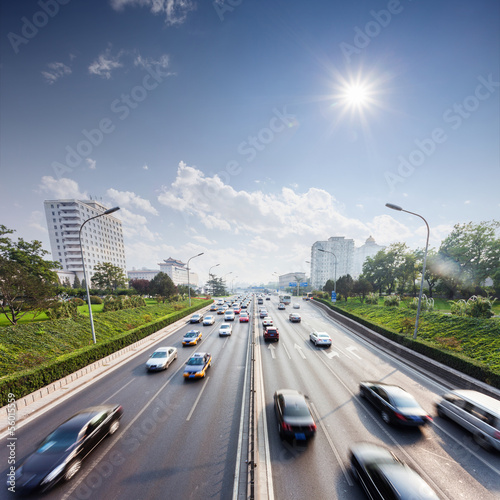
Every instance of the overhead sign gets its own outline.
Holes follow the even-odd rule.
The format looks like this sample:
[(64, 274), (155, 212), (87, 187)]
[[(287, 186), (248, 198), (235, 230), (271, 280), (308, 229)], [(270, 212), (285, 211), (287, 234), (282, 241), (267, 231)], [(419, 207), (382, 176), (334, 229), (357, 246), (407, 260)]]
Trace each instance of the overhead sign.
[(306, 282), (300, 283), (300, 286), (303, 287), (307, 287), (308, 285), (308, 283)]
[(337, 295), (335, 291), (332, 291), (331, 294), (331, 300), (332, 302), (336, 302), (336, 295)]
[(297, 283), (295, 282), (289, 282), (289, 286), (292, 287), (296, 287), (297, 285)]

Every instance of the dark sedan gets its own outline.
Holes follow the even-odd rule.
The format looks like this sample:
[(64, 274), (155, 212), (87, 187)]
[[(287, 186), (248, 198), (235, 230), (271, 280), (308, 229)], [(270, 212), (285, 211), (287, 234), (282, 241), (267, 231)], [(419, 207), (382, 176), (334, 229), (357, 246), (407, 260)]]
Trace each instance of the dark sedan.
[(405, 426), (421, 426), (432, 422), (432, 418), (417, 402), (411, 395), (399, 386), (391, 385), (373, 381), (365, 381), (360, 383), (360, 396), (365, 398), (377, 408), (381, 414), (382, 419), (388, 424), (399, 424)]
[(297, 441), (304, 441), (315, 436), (316, 430), (316, 425), (304, 395), (295, 390), (289, 389), (283, 389), (275, 392), (274, 397), (274, 405), (278, 423), (278, 428), (279, 434), (282, 439), (294, 439)]
[(357, 443), (351, 447), (350, 458), (352, 475), (361, 485), (371, 500), (440, 500), (437, 495), (418, 473), (398, 459), (394, 454), (384, 447), (369, 443)]
[(84, 409), (63, 423), (44, 439), (35, 451), (21, 464), (16, 473), (16, 485), (18, 489), (24, 491), (47, 490), (61, 480), (69, 481), (79, 470), (82, 462), (93, 449), (108, 435), (114, 434), (119, 429), (119, 421), (122, 416), (123, 410), (120, 405), (103, 405)]

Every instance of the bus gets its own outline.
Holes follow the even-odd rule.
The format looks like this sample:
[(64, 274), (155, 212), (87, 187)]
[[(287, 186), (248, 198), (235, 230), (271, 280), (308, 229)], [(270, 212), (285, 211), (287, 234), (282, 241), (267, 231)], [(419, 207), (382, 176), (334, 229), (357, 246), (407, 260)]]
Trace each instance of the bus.
[(291, 296), (289, 295), (283, 295), (281, 298), (280, 302), (284, 303), (285, 305), (289, 305), (291, 302)]

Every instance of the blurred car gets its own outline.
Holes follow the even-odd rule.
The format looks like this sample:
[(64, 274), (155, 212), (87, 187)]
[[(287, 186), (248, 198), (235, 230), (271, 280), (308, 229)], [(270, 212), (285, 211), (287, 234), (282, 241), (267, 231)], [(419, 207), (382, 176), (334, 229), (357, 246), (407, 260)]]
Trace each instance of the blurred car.
[(244, 303), (241, 305), (241, 309), (247, 309), (248, 305), (247, 303)]
[(198, 323), (202, 322), (204, 318), (203, 314), (195, 313), (197, 314), (193, 314), (190, 319), (190, 323)]
[(208, 315), (204, 317), (203, 324), (204, 326), (213, 325), (215, 322), (215, 317), (212, 315)]
[(264, 328), (269, 326), (273, 326), (273, 319), (269, 316), (265, 316), (267, 317), (264, 317), (262, 324)]
[(220, 315), (224, 314), (227, 308), (226, 306), (220, 306), (217, 310), (217, 314)]
[(388, 424), (398, 424), (406, 426), (422, 426), (432, 422), (432, 418), (418, 403), (413, 396), (400, 387), (379, 382), (373, 381), (364, 381), (360, 383), (360, 396), (365, 398), (377, 408), (381, 414), (382, 419)]
[(437, 412), (440, 417), (445, 417), (449, 418), (471, 433), (476, 443), (486, 449), (494, 448), (500, 452), (500, 401), (494, 398), (476, 391), (470, 390), (454, 390), (443, 395), (441, 399), (436, 405)]
[(212, 312), (216, 312), (218, 308), (217, 304), (213, 303), (210, 307), (209, 310)]
[(240, 315), (239, 320), (240, 323), (247, 322), (248, 324), (249, 320), (249, 316), (248, 313), (244, 312), (243, 311)]
[(202, 332), (197, 330), (190, 330), (185, 334), (183, 338), (182, 345), (185, 346), (197, 345), (198, 341), (201, 340), (202, 336)]
[(279, 333), (278, 329), (274, 326), (270, 327), (268, 327), (264, 328), (264, 331), (263, 336), (265, 341), (270, 340), (279, 341)]
[(417, 472), (401, 461), (390, 451), (384, 447), (369, 443), (357, 443), (351, 446), (350, 455), (351, 471), (353, 476), (361, 485), (370, 499), (375, 500), (440, 500), (433, 490), (421, 477)]
[(241, 312), (241, 306), (238, 304), (237, 306), (233, 306), (233, 310), (235, 314), (240, 314)]
[(281, 302), (278, 305), (278, 309), (281, 310), (285, 310), (286, 308), (285, 304)]
[(226, 311), (224, 314), (224, 321), (234, 321), (235, 317), (235, 314), (233, 310), (226, 310)]
[(297, 313), (291, 313), (289, 316), (289, 321), (292, 322), (301, 322), (301, 316)]
[(173, 347), (160, 347), (154, 351), (146, 363), (146, 369), (149, 371), (153, 371), (166, 370), (171, 363), (177, 358), (177, 348)]
[(259, 313), (259, 315), (261, 319), (264, 318), (268, 315), (268, 313), (266, 309), (261, 309)]
[(272, 299), (268, 296), (267, 295), (266, 300), (270, 300)]
[(42, 441), (35, 451), (22, 462), (17, 469), (15, 479), (16, 490), (25, 492), (46, 491), (60, 481), (68, 481), (75, 476), (80, 469), (82, 462), (94, 448), (98, 446), (107, 435), (112, 435), (118, 430), (123, 411), (121, 405), (103, 405), (88, 408), (81, 411), (61, 424)]
[(294, 439), (298, 441), (304, 441), (315, 436), (317, 426), (316, 425), (308, 404), (303, 394), (298, 391), (290, 389), (282, 389), (275, 392), (274, 397), (274, 406), (277, 419), (280, 438), (285, 439)]
[(222, 323), (219, 329), (219, 336), (230, 336), (232, 333), (232, 325), (228, 323)]
[(314, 343), (316, 347), (318, 345), (322, 346), (326, 346), (330, 347), (332, 344), (332, 340), (330, 336), (325, 332), (317, 332), (315, 331), (310, 334), (310, 341)]
[(188, 379), (205, 378), (207, 369), (211, 366), (212, 356), (208, 353), (195, 353), (187, 362), (185, 369), (183, 374), (184, 378)]
[(294, 303), (293, 306), (294, 309), (300, 309), (300, 304), (296, 303)]

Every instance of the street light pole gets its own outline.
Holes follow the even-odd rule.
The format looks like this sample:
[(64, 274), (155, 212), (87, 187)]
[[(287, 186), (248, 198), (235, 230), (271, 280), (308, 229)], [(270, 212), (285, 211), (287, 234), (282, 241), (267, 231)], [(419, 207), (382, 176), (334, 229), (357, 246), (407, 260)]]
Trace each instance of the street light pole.
[(189, 305), (191, 308), (191, 303), (190, 284), (190, 272), (189, 263), (192, 259), (200, 256), (204, 254), (204, 252), (201, 253), (192, 257), (188, 259), (187, 265), (188, 277), (188, 289)]
[(87, 300), (89, 312), (89, 316), (90, 320), (93, 343), (96, 344), (96, 339), (93, 320), (92, 310), (91, 306), (90, 297), (89, 284), (86, 275), (85, 264), (81, 239), (81, 233), (84, 225), (88, 222), (99, 217), (110, 214), (120, 209), (119, 207), (115, 207), (105, 211), (101, 214), (92, 217), (84, 221), (81, 225), (79, 232), (79, 241), (82, 261), (83, 273), (86, 289)]
[[(209, 274), (208, 272), (209, 277), (209, 281), (210, 283), (210, 279), (211, 273), (210, 274), (211, 269), (220, 265), (220, 263), (215, 265), (214, 265), (209, 268)], [(209, 283), (208, 286), (207, 288), (209, 287)]]
[(318, 252), (319, 251), (326, 253), (329, 253), (333, 255), (335, 259), (334, 264), (334, 291), (336, 295), (336, 276), (337, 262), (337, 258), (335, 254), (333, 252), (326, 250), (318, 248)]
[(231, 292), (232, 295), (234, 292), (234, 281), (237, 277), (238, 279), (238, 276), (234, 276), (232, 279)]
[(421, 281), (418, 302), (416, 319), (414, 332), (413, 339), (417, 339), (417, 335), (421, 305), (423, 290), (424, 279), (425, 275), (426, 263), (430, 233), (430, 229), (426, 219), (422, 216), (416, 213), (405, 210), (401, 207), (390, 203), (386, 203), (386, 207), (390, 208), (394, 210), (405, 212), (416, 216), (422, 219), (426, 225), (427, 231), (426, 243), (424, 255)]

